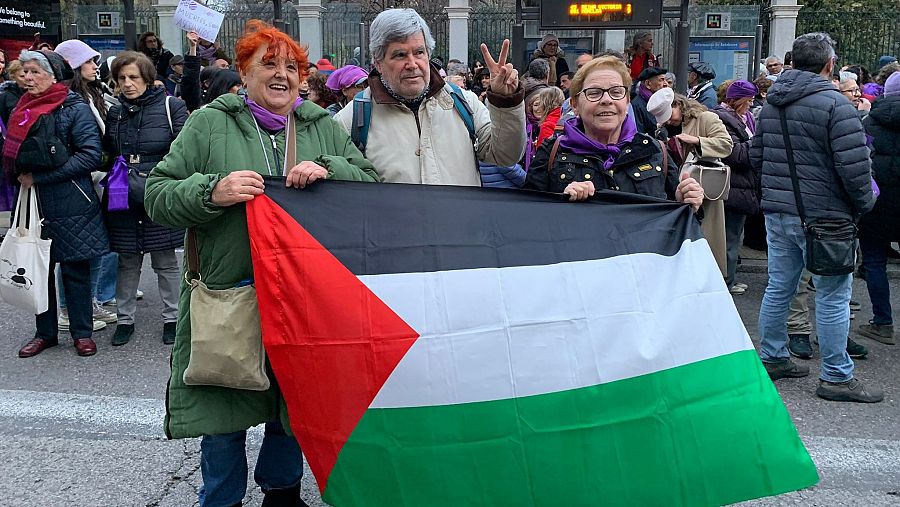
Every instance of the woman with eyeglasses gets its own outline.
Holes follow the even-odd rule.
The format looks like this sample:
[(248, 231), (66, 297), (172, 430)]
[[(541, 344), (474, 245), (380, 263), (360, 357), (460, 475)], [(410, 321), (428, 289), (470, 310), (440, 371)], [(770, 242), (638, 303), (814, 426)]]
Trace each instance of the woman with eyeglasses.
[(872, 106), (871, 102), (862, 96), (862, 93), (857, 81), (857, 75), (851, 72), (843, 71), (839, 73), (839, 91), (851, 102), (858, 112), (861, 120), (867, 116)]
[(638, 132), (633, 118), (628, 113), (629, 91), (632, 81), (628, 69), (620, 59), (608, 56), (591, 60), (576, 73), (570, 89), (571, 103), (578, 116), (565, 121), (563, 133), (544, 142), (536, 155), (526, 179), (525, 188), (567, 194), (572, 201), (586, 200), (600, 188), (686, 202), (698, 210), (703, 200), (703, 190), (693, 178), (678, 175), (677, 168), (663, 152), (661, 144), (650, 136)]

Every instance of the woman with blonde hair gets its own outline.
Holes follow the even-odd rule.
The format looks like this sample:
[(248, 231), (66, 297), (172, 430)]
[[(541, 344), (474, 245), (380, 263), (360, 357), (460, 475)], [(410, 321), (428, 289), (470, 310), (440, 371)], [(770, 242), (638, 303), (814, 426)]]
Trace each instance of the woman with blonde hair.
[(557, 124), (561, 116), (561, 107), (566, 98), (561, 89), (556, 87), (549, 87), (540, 91), (537, 96), (532, 105), (532, 110), (535, 116), (540, 117), (540, 130), (536, 142), (536, 147), (540, 147), (543, 142), (554, 134)]
[[(709, 158), (724, 158), (729, 156), (733, 148), (733, 142), (724, 124), (717, 114), (709, 111), (701, 103), (676, 93), (672, 108), (672, 116), (665, 126), (671, 143), (680, 143), (686, 158), (691, 152), (698, 157)], [(727, 276), (726, 245), (724, 200), (711, 200), (704, 197), (703, 202), (704, 218), (702, 224), (702, 229), (722, 274), (723, 278)]]
[(690, 203), (696, 209), (700, 207), (703, 198), (702, 189), (694, 179), (678, 175), (674, 165), (667, 165), (662, 145), (650, 136), (638, 132), (635, 122), (629, 113), (629, 89), (632, 83), (628, 69), (620, 59), (606, 56), (591, 60), (576, 73), (570, 89), (572, 104), (577, 116), (566, 121), (562, 132), (553, 142), (547, 141), (539, 148), (526, 179), (525, 188), (567, 194), (572, 202), (587, 200), (600, 188)]

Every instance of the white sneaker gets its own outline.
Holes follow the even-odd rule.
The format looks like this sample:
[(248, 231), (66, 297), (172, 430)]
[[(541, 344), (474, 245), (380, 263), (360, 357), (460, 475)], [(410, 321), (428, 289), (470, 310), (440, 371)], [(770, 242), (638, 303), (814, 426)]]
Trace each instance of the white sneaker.
[(95, 302), (93, 308), (93, 319), (96, 321), (101, 321), (107, 324), (113, 324), (117, 323), (117, 317), (116, 313), (108, 311), (101, 306)]
[(144, 292), (138, 289), (136, 292), (136, 300), (142, 300), (144, 297)]
[[(58, 331), (68, 331), (70, 326), (67, 310), (61, 310), (58, 319)], [(99, 331), (104, 329), (107, 327), (107, 323), (101, 320), (97, 320), (96, 317), (93, 321), (93, 331)]]
[(58, 317), (58, 331), (69, 331), (69, 321), (68, 314), (66, 309), (60, 309)]
[(732, 286), (729, 290), (729, 292), (733, 295), (740, 295), (745, 293), (746, 289), (736, 284)]

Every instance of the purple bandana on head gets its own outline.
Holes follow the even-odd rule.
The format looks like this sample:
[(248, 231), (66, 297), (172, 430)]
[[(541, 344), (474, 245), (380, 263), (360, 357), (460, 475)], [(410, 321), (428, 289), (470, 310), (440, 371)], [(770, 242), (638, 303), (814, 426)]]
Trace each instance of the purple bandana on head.
[[(270, 132), (275, 132), (285, 129), (287, 122), (287, 116), (281, 116), (266, 109), (258, 104), (247, 96), (244, 96), (244, 100), (256, 120), (262, 128)], [(302, 97), (298, 97), (292, 106), (292, 110), (296, 109), (303, 101)]]
[(584, 125), (580, 118), (571, 118), (564, 123), (564, 132), (560, 139), (560, 147), (569, 152), (580, 155), (604, 156), (603, 169), (608, 170), (614, 163), (621, 151), (622, 147), (631, 142), (637, 134), (637, 127), (632, 117), (628, 115), (623, 123), (618, 142), (613, 145), (606, 145), (590, 138), (584, 133)]

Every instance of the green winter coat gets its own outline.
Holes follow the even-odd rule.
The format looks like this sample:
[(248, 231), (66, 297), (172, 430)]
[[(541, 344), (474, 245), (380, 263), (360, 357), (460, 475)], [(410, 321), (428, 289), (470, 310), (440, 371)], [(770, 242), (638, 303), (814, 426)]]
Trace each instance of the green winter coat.
[[(231, 288), (239, 282), (253, 277), (245, 209), (243, 204), (222, 208), (209, 204), (212, 188), (219, 178), (237, 170), (252, 170), (268, 175), (264, 149), (273, 172), (282, 172), (285, 137), (283, 132), (276, 136), (277, 152), (273, 154), (272, 139), (262, 130), (262, 143), (249, 109), (239, 95), (227, 94), (192, 114), (166, 156), (152, 171), (146, 185), (145, 204), (149, 216), (155, 222), (176, 228), (196, 227), (202, 279), (212, 289)], [(272, 386), (268, 391), (258, 392), (215, 387), (186, 386), (182, 380), (190, 355), (190, 315), (188, 286), (182, 277), (176, 340), (173, 348), (166, 404), (165, 432), (169, 438), (184, 438), (238, 431), (284, 416), (283, 401), (274, 378), (270, 371)], [(380, 179), (371, 163), (362, 156), (343, 129), (331, 119), (326, 111), (305, 100), (294, 112), (297, 124), (297, 162), (311, 160), (326, 168), (330, 179), (376, 182)]]

